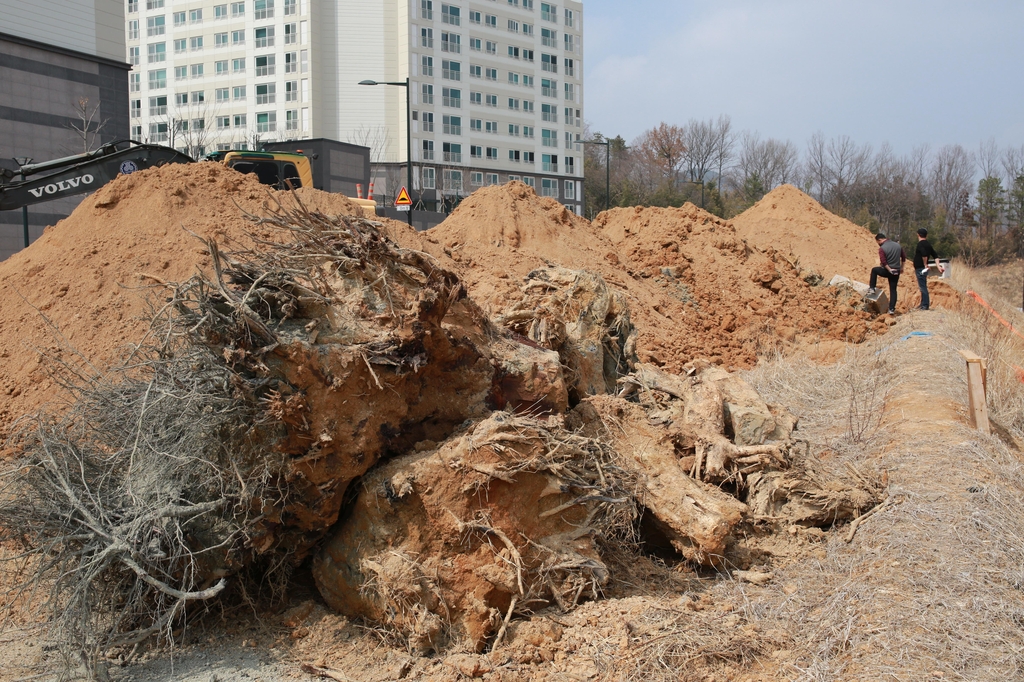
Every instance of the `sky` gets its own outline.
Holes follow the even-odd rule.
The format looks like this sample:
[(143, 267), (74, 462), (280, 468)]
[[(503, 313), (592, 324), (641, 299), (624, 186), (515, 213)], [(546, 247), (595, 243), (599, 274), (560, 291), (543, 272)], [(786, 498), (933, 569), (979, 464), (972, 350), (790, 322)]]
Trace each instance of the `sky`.
[(957, 142), (971, 151), (992, 138), (1001, 148), (1024, 144), (1024, 1), (948, 0), (734, 0), (584, 0), (585, 117), (591, 131), (630, 140), (663, 121), (674, 125), (729, 114), (735, 130), (757, 131), (761, 137), (792, 141), (802, 152), (816, 130), (830, 138), (844, 135), (876, 149), (887, 141), (899, 155), (925, 144), (933, 150)]

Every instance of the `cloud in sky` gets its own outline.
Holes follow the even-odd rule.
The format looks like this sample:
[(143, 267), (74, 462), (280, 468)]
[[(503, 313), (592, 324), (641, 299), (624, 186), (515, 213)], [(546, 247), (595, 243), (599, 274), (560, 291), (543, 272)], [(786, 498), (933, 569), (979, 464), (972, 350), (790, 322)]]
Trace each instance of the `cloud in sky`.
[(923, 144), (961, 143), (970, 148), (992, 137), (1002, 146), (1024, 144), (1024, 91), (1017, 68), (1024, 56), (1024, 2), (924, 0), (728, 0), (710, 3), (639, 0), (629, 3), (606, 0), (585, 0), (586, 117), (594, 131), (631, 138), (662, 121), (677, 123), (729, 114), (737, 128), (758, 131), (762, 136), (791, 140), (800, 147), (818, 129), (828, 137), (842, 135), (877, 146), (887, 141), (900, 153)]

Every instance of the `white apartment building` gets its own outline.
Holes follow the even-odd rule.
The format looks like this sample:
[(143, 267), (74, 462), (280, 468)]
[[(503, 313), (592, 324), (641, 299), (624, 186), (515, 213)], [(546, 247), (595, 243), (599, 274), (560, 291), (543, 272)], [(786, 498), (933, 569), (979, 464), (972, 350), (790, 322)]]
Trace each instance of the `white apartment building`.
[[(251, 147), (262, 142), (322, 137), (369, 146), (377, 173), (377, 196), (391, 200), (406, 181), (407, 135), (412, 137), (413, 196), (431, 208), (453, 204), (479, 186), (519, 179), (580, 212), (582, 199), (582, 153), (578, 141), (583, 129), (582, 3), (578, 1), (502, 0), (238, 0), (127, 0), (127, 20), (132, 132), (134, 138), (175, 146), (193, 155), (216, 149)], [(362, 80), (403, 83), (408, 79), (411, 115), (406, 117), (406, 87), (357, 85)]]

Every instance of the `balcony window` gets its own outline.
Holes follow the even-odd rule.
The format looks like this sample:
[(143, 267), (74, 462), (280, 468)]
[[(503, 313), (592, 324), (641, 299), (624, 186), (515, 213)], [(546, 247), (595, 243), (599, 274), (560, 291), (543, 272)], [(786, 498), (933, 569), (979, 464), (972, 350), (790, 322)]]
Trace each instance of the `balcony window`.
[[(286, 113), (286, 130), (291, 131), (298, 130), (299, 119), (297, 110), (288, 110)], [(286, 5), (286, 11), (288, 6)]]
[(420, 7), (421, 10), (420, 13), (421, 18), (428, 20), (433, 20), (433, 4), (432, 0), (421, 0)]
[(574, 84), (568, 83), (564, 83), (564, 99), (568, 101), (575, 101), (575, 88)]
[[(217, 116), (216, 119), (216, 127), (219, 129), (226, 129), (230, 128), (231, 122), (230, 116)], [(230, 144), (227, 148), (230, 149)]]
[(298, 81), (285, 81), (285, 92), (286, 96), (285, 101), (288, 102), (298, 101), (299, 97)]
[(214, 6), (214, 18), (218, 20), (221, 19), (226, 19), (228, 15), (228, 6), (229, 5), (225, 4)]
[(237, 30), (231, 32), (232, 45), (237, 46), (244, 45), (245, 41), (245, 32), (242, 30)]
[(436, 186), (435, 168), (422, 168), (422, 187), (425, 189), (434, 189)]
[(564, 36), (564, 48), (566, 52), (575, 52), (575, 37), (571, 34), (566, 33)]
[(421, 42), (420, 40), (421, 47), (429, 48), (433, 48), (433, 30), (430, 28), (421, 28)]
[(243, 58), (237, 58), (232, 60), (232, 73), (238, 74), (245, 73), (246, 67), (246, 60)]
[(257, 20), (269, 19), (274, 17), (274, 0), (254, 0), (254, 18)]
[(541, 3), (541, 19), (545, 21), (557, 22), (557, 7), (558, 6), (546, 3)]
[(433, 76), (433, 58), (429, 56), (421, 56), (421, 75), (426, 76)]
[(498, 73), (496, 68), (488, 68), (485, 70), (486, 78), (487, 80), (496, 81), (497, 79), (497, 73)]
[(491, 94), (487, 94), (485, 100), (487, 106), (493, 107), (497, 107), (497, 95)]
[(150, 142), (168, 142), (168, 123), (151, 123), (149, 127), (150, 131), (149, 138)]
[(266, 112), (264, 113), (257, 113), (257, 132), (276, 132), (276, 112)]
[(204, 73), (204, 64), (194, 64), (190, 66), (190, 78), (199, 78), (203, 77)]
[(542, 178), (541, 183), (541, 189), (540, 194), (541, 196), (558, 198), (558, 181), (553, 179)]
[(498, 157), (498, 149), (493, 147), (486, 147), (486, 158), (492, 161), (496, 161)]
[(190, 50), (195, 51), (202, 50), (204, 43), (202, 36), (199, 36), (190, 38)]
[(276, 66), (275, 68), (276, 59), (275, 55), (266, 55), (264, 56), (259, 56), (255, 58), (255, 76), (260, 77), (267, 76), (275, 74)]
[(573, 10), (565, 9), (564, 12), (564, 22), (566, 26), (570, 27), (574, 27), (574, 14)]
[(147, 36), (151, 37), (165, 34), (165, 15), (159, 15), (161, 16), (147, 17)]
[(298, 64), (298, 54), (295, 52), (289, 52), (284, 54), (285, 60), (285, 73), (293, 73), (297, 72)]
[(447, 80), (457, 81), (461, 81), (461, 66), (460, 62), (446, 60), (442, 60), (442, 77)]
[(244, 8), (246, 3), (242, 2), (232, 2), (231, 5), (231, 14), (233, 18), (236, 18), (244, 16), (245, 12)]
[(232, 88), (233, 98), (236, 101), (242, 101), (246, 99), (246, 86), (236, 86)]
[(455, 143), (449, 143), (445, 142), (443, 145), (443, 161), (454, 163), (461, 163), (462, 161), (461, 144)]
[(276, 103), (276, 84), (261, 84), (256, 86), (256, 104), (271, 104)]
[(227, 32), (215, 33), (215, 47), (219, 48), (222, 47), (226, 47), (229, 43), (229, 35)]
[(201, 23), (203, 19), (203, 9), (194, 9), (189, 11), (189, 23), (194, 24)]
[(422, 102), (425, 104), (434, 104), (434, 92), (433, 85), (427, 84), (423, 84), (421, 90)]
[(185, 65), (174, 67), (174, 77), (176, 81), (185, 80), (188, 78), (188, 67)]
[(245, 128), (247, 125), (247, 116), (244, 114), (237, 114), (233, 116), (233, 126), (236, 128)]
[(443, 175), (445, 186), (449, 191), (457, 192), (461, 192), (463, 188), (463, 176), (462, 171), (456, 170), (444, 170)]
[(455, 26), (461, 25), (461, 11), (459, 7), (442, 4), (442, 23), (449, 24)]
[(542, 79), (541, 87), (543, 96), (552, 97), (557, 97), (558, 94), (557, 89), (557, 80)]
[(557, 64), (558, 58), (554, 55), (546, 54), (542, 53), (541, 58), (542, 70), (553, 73), (557, 73)]
[(459, 89), (451, 88), (443, 88), (443, 105), (448, 107), (457, 108), (461, 108), (461, 92)]
[(284, 25), (285, 34), (284, 39), (284, 44), (295, 44), (297, 41), (297, 23), (289, 23)]
[(136, 99), (130, 101), (130, 117), (135, 118), (141, 117), (142, 113), (141, 99)]
[(482, 132), (482, 119), (471, 119), (470, 123), (470, 127), (471, 131), (476, 132)]
[(174, 12), (172, 16), (173, 16), (173, 22), (175, 27), (179, 27), (184, 25), (186, 21), (186, 12), (182, 11), (178, 12)]
[(565, 75), (569, 77), (575, 77), (574, 59), (564, 58)]
[(555, 48), (557, 45), (557, 31), (549, 29), (543, 28), (541, 30), (541, 41), (543, 46)]
[(166, 45), (163, 41), (158, 43), (151, 43), (147, 46), (148, 56), (148, 63), (158, 62), (166, 61)]
[(423, 132), (434, 132), (435, 128), (434, 123), (434, 114), (430, 112), (422, 112), (422, 119), (421, 123)]
[(219, 88), (215, 90), (215, 101), (219, 103), (226, 102), (230, 99), (230, 88)]
[(558, 119), (557, 112), (557, 105), (542, 104), (542, 120), (557, 123)]
[(453, 33), (443, 32), (441, 34), (441, 52), (457, 53), (461, 53), (461, 35)]
[(168, 99), (167, 96), (157, 96), (149, 98), (149, 116), (162, 116), (167, 114), (167, 103)]
[(284, 0), (284, 16), (291, 16), (297, 14), (297, 4), (296, 0)]
[(166, 69), (159, 69), (159, 70), (148, 71), (148, 84), (150, 89), (166, 88)]
[(129, 74), (130, 92), (137, 92), (141, 91), (141, 73), (134, 72)]
[(497, 53), (497, 43), (490, 41), (486, 41), (485, 46), (485, 51), (487, 54), (494, 55)]
[(180, 54), (186, 52), (187, 48), (187, 41), (184, 37), (180, 39), (176, 39), (173, 41), (174, 51), (176, 54)]
[(485, 132), (489, 134), (497, 134), (498, 130), (498, 121), (486, 121), (485, 124)]
[(146, 7), (147, 10), (159, 9), (164, 8), (164, 0), (147, 0)]
[(274, 45), (275, 27), (264, 27), (255, 29), (254, 35), (256, 48), (262, 48), (273, 47)]
[(434, 142), (431, 140), (424, 140), (422, 144), (422, 158), (425, 160), (434, 160)]
[(128, 21), (127, 38), (130, 40), (135, 40), (139, 39), (139, 22), (137, 19)]
[(127, 7), (127, 13), (137, 13), (139, 9), (139, 0), (128, 0)]
[(133, 47), (129, 47), (128, 51), (129, 59), (129, 63), (133, 65), (138, 65), (140, 62), (140, 49), (137, 45)]
[(443, 133), (450, 135), (462, 135), (461, 117), (455, 116), (443, 115)]

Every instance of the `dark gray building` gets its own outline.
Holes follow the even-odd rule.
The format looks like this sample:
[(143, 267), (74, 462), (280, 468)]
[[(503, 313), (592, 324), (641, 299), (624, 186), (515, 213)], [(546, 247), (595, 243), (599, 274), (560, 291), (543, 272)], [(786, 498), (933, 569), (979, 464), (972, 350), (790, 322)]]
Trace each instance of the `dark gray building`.
[[(0, 0), (0, 167), (17, 170), (17, 159), (32, 158), (36, 163), (80, 153), (110, 141), (129, 138), (128, 65), (125, 61), (124, 1), (120, 0), (36, 0), (32, 2)], [(30, 239), (38, 238), (45, 227), (70, 214), (81, 200), (81, 196), (33, 205), (28, 210)], [(0, 211), (0, 259), (4, 259), (24, 247), (22, 210)]]

